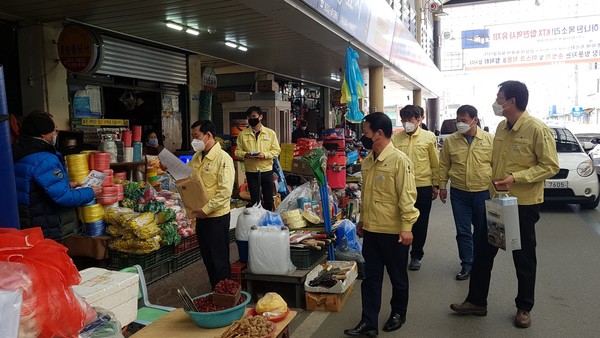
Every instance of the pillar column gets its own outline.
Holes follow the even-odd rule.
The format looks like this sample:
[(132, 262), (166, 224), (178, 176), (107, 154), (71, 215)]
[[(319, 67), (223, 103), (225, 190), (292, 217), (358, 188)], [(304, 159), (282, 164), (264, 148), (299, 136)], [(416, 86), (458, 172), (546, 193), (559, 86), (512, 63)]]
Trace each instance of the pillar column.
[(369, 112), (364, 113), (369, 113), (377, 111), (383, 112), (384, 104), (383, 90), (384, 88), (384, 75), (383, 66), (378, 67), (369, 67), (369, 80), (368, 84), (369, 92)]

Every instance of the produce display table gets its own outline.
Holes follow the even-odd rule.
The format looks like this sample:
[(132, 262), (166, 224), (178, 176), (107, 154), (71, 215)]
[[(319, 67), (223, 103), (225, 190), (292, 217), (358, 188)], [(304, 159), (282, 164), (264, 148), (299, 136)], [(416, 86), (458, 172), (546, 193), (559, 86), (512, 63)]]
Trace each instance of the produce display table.
[[(309, 272), (318, 264), (324, 263), (327, 259), (325, 255), (308, 269), (297, 269), (292, 274), (282, 275), (274, 275), (254, 274), (247, 270), (242, 272), (246, 281), (246, 290), (252, 297), (252, 301), (255, 302), (263, 296), (258, 296), (267, 292), (278, 292), (291, 308), (304, 308), (305, 300), (304, 283)], [(289, 292), (289, 288), (293, 288), (293, 292)]]
[[(204, 337), (209, 338), (213, 338), (217, 337), (228, 329), (228, 327), (209, 329), (201, 328), (195, 325), (190, 317), (182, 308), (178, 308), (162, 317), (131, 336), (135, 338), (182, 338), (195, 337), (200, 338)], [(282, 338), (286, 338), (290, 337), (288, 324), (297, 316), (297, 311), (290, 311), (287, 317), (282, 321), (275, 323), (276, 325), (274, 337)], [(246, 308), (246, 313), (251, 309)]]

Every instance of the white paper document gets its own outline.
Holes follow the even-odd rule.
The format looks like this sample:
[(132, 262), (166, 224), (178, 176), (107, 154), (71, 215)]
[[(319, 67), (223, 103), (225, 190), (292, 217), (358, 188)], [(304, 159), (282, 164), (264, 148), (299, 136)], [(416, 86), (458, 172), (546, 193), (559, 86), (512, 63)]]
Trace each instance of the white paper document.
[(187, 165), (182, 162), (179, 158), (165, 148), (158, 154), (161, 164), (167, 168), (167, 170), (173, 177), (176, 181), (187, 178), (193, 173), (193, 169)]
[(107, 174), (95, 170), (91, 170), (87, 177), (82, 181), (80, 187), (93, 187), (102, 185), (107, 175)]

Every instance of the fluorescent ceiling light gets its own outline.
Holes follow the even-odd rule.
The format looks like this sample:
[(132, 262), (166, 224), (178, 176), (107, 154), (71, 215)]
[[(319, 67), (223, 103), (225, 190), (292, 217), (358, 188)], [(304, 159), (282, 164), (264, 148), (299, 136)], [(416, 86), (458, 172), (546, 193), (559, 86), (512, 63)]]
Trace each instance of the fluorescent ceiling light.
[(195, 35), (196, 36), (200, 34), (201, 33), (197, 30), (191, 28), (187, 28), (186, 33), (188, 33), (192, 35)]
[(240, 45), (239, 47), (238, 45), (238, 49), (245, 52), (246, 50), (247, 52), (248, 48), (244, 46)]
[(182, 29), (183, 31), (183, 27), (181, 25), (171, 22), (167, 22), (166, 25), (167, 27), (177, 30), (181, 31)]
[(229, 47), (233, 48), (237, 48), (238, 46), (237, 44), (229, 41), (225, 41), (225, 44)]

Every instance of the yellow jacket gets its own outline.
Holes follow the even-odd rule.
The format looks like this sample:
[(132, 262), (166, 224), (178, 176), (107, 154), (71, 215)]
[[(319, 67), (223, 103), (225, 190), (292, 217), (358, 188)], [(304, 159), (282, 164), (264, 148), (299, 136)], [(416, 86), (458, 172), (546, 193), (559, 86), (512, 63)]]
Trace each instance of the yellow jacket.
[(192, 159), (188, 165), (194, 169), (193, 176), (201, 181), (207, 197), (208, 202), (201, 210), (211, 218), (222, 216), (230, 212), (230, 200), (233, 188), (235, 173), (233, 161), (231, 157), (223, 150), (218, 142), (215, 142), (214, 146), (210, 149), (206, 155), (202, 159), (202, 152), (196, 152)]
[(417, 194), (411, 161), (405, 154), (395, 149), (391, 141), (375, 160), (372, 151), (362, 162), (361, 168), (363, 180), (361, 215), (364, 229), (371, 232), (391, 234), (398, 234), (402, 231), (411, 231), (413, 226), (419, 215), (419, 211), (414, 206)]
[(555, 175), (559, 170), (555, 139), (549, 128), (541, 121), (533, 117), (526, 110), (519, 118), (510, 131), (505, 120), (498, 125), (494, 139), (492, 161), (493, 179), (502, 179), (512, 174), (515, 180), (510, 191), (511, 196), (517, 197), (519, 205), (528, 205), (539, 204), (544, 201), (544, 183), (546, 179)]
[(437, 139), (434, 133), (418, 128), (411, 137), (404, 130), (393, 135), (391, 139), (395, 147), (406, 154), (410, 158), (414, 165), (414, 174), (417, 187), (434, 186), (438, 186), (439, 164), (439, 159), (437, 147)]
[[(258, 172), (259, 170), (262, 172), (271, 171), (273, 168), (273, 159), (277, 158), (281, 151), (277, 137), (274, 131), (268, 128), (263, 125), (257, 140), (253, 132), (252, 128), (248, 128), (241, 132), (240, 133), (237, 138), (237, 147), (235, 153), (236, 157), (244, 158), (245, 164), (245, 168), (246, 172)], [(259, 159), (245, 158), (247, 152), (261, 152), (265, 154), (265, 159)]]
[(492, 169), (491, 165), (492, 157), (493, 135), (477, 127), (477, 131), (470, 146), (463, 134), (456, 132), (445, 139), (440, 155), (440, 161), (439, 178), (440, 188), (445, 189), (449, 179), (452, 187), (469, 192), (475, 192), (484, 191), (489, 189), (492, 176)]

